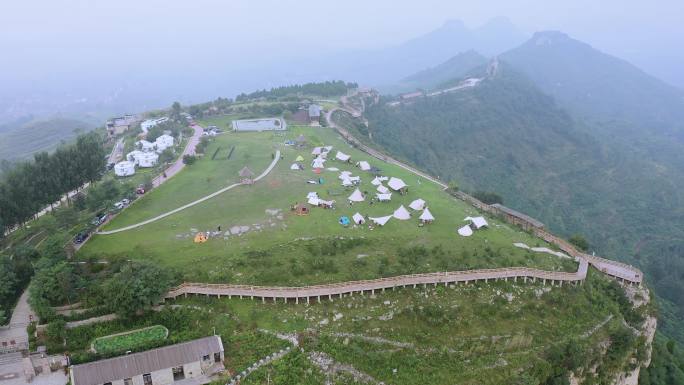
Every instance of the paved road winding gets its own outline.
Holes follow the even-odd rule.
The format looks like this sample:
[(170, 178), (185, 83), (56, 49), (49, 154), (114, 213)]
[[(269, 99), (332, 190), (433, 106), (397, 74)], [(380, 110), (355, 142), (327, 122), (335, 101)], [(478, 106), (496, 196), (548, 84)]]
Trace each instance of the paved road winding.
[(194, 122), (191, 126), (194, 130), (193, 136), (189, 139), (183, 152), (179, 158), (160, 175), (153, 179), (153, 187), (157, 187), (182, 170), (186, 166), (183, 162), (183, 157), (186, 155), (195, 155), (195, 149), (204, 131), (202, 127), (195, 123)]
[[(113, 234), (137, 228), (156, 221), (181, 211), (198, 204), (210, 199), (225, 192), (243, 184), (244, 183), (235, 183), (206, 196), (182, 206), (144, 221), (131, 225), (117, 229), (106, 231), (98, 231), (97, 234), (106, 235)], [(256, 182), (268, 175), (280, 159), (280, 150), (277, 150), (273, 160), (266, 170), (252, 180)]]

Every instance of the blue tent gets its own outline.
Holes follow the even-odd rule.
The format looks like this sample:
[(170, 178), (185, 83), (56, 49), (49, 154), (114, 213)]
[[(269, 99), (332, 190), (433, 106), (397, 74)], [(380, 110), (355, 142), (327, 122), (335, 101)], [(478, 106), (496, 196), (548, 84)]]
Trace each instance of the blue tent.
[(350, 220), (347, 216), (343, 216), (339, 218), (339, 223), (344, 226), (348, 226), (350, 224)]

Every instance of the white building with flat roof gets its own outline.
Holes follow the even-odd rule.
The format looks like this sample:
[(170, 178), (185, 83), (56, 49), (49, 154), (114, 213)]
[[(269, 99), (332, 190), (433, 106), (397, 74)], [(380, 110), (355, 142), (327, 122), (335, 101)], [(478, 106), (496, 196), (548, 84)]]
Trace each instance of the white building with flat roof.
[(287, 125), (284, 119), (280, 118), (264, 118), (260, 119), (255, 119), (233, 120), (232, 125), (234, 131), (282, 131), (287, 129)]

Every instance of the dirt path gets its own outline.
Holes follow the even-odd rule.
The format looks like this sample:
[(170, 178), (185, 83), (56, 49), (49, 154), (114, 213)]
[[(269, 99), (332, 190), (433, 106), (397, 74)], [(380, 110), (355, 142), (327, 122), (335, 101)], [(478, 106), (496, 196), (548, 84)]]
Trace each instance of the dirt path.
[[(104, 231), (98, 231), (97, 234), (106, 235), (113, 234), (137, 228), (156, 221), (196, 205), (212, 198), (236, 187), (244, 184), (242, 183), (235, 183), (213, 193), (175, 209), (141, 222), (114, 230)], [(280, 158), (280, 150), (277, 150), (274, 157), (273, 161), (263, 173), (256, 177), (253, 181), (256, 182), (268, 175), (276, 165)]]

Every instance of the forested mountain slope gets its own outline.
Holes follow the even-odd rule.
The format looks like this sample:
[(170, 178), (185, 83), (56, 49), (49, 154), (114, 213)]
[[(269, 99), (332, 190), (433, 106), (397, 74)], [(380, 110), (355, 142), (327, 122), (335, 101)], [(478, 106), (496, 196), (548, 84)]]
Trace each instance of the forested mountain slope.
[[(598, 132), (597, 126), (574, 118), (526, 77), (504, 61), (500, 61), (498, 74), (484, 80), (476, 87), (434, 97), (422, 98), (412, 103), (393, 107), (383, 103), (370, 107), (366, 112), (370, 133), (375, 142), (389, 151), (402, 156), (445, 180), (456, 181), (463, 189), (495, 191), (503, 196), (506, 204), (536, 217), (561, 234), (582, 233), (589, 239), (593, 250), (610, 257), (629, 260), (641, 264), (656, 280), (652, 281), (661, 296), (677, 303), (680, 310), (684, 307), (684, 285), (680, 284), (684, 265), (681, 258), (681, 235), (684, 230), (684, 172), (674, 164), (682, 157), (654, 153), (647, 145), (638, 148), (622, 136), (612, 137)], [(670, 333), (684, 339), (681, 332), (670, 326)], [(653, 139), (659, 148), (662, 141)], [(669, 318), (679, 318), (674, 312)]]

